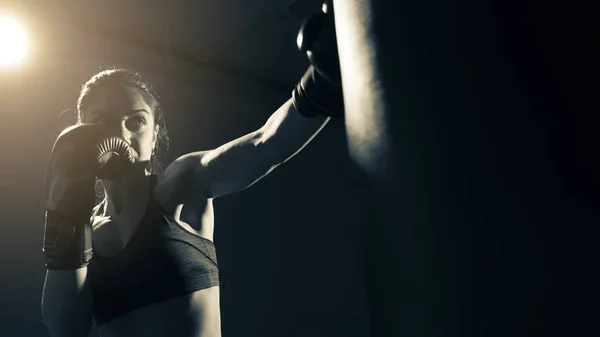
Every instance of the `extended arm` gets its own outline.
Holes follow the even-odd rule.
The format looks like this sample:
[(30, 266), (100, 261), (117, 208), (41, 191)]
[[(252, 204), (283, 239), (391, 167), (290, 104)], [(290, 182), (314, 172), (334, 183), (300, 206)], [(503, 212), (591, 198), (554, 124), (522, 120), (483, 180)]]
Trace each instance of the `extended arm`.
[(293, 90), (292, 97), (279, 108), (260, 129), (225, 144), (213, 150), (191, 153), (178, 159), (173, 167), (184, 167), (190, 176), (195, 193), (203, 193), (206, 197), (214, 198), (245, 189), (292, 157), (308, 144), (329, 120), (329, 116), (339, 116), (343, 114), (343, 104), (335, 30), (331, 13), (324, 6), (324, 13), (311, 17), (302, 27), (298, 38), (300, 51), (306, 52), (311, 65)]
[(321, 116), (309, 119), (299, 114), (289, 99), (280, 108), (275, 111), (264, 125), (260, 129), (227, 143), (213, 150), (190, 153), (177, 160), (188, 161), (193, 170), (192, 178), (196, 187), (200, 187), (207, 197), (213, 198), (242, 190), (250, 186), (270, 172), (276, 167), (292, 157), (308, 144), (327, 123), (330, 118)]

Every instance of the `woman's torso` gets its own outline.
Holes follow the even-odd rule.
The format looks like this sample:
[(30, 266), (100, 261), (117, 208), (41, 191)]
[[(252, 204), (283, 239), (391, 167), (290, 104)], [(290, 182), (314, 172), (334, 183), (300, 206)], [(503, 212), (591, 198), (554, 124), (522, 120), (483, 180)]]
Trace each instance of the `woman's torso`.
[[(157, 337), (161, 336), (202, 337), (220, 337), (220, 319), (219, 286), (215, 285), (210, 287), (166, 299), (159, 302), (139, 307), (116, 317), (98, 327), (102, 337)], [(147, 196), (138, 200), (136, 205), (123, 212), (119, 217), (97, 223), (94, 227), (93, 242), (95, 254), (109, 259), (118, 256), (124, 251), (137, 233), (139, 241), (140, 232), (145, 224), (142, 223), (147, 215), (147, 208), (153, 201), (160, 205), (166, 216), (178, 225), (175, 230), (181, 231), (181, 235), (198, 236), (211, 244), (213, 240), (214, 223), (212, 200), (196, 196), (178, 204), (164, 196), (173, 195), (168, 191), (170, 187), (159, 178), (157, 184)]]

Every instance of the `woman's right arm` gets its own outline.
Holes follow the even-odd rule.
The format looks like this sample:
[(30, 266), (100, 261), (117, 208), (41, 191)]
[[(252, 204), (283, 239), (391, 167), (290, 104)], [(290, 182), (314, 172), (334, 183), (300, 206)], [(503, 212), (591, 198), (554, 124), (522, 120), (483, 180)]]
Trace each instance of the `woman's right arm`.
[(87, 273), (87, 267), (70, 270), (47, 270), (42, 297), (42, 311), (43, 321), (51, 337), (84, 337), (88, 336), (92, 322), (92, 297), (89, 285), (86, 281)]
[(92, 226), (90, 217), (95, 203), (95, 176), (98, 170), (98, 162), (95, 149), (104, 136), (102, 126), (82, 124), (65, 129), (59, 136), (54, 145), (47, 165), (44, 201), (46, 212), (43, 251), (45, 256), (47, 272), (42, 297), (42, 309), (43, 321), (51, 337), (85, 337), (89, 335), (92, 319), (92, 296), (87, 275), (88, 270), (87, 266), (92, 257)]

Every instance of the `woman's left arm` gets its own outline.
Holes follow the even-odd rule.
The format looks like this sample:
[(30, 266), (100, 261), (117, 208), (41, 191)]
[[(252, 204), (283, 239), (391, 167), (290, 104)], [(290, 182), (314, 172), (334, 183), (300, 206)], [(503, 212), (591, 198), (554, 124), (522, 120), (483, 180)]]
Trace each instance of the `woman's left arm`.
[(189, 153), (177, 159), (176, 162), (183, 164), (190, 169), (191, 184), (197, 192), (205, 195), (209, 198), (215, 198), (242, 190), (252, 185), (270, 172), (279, 165), (291, 158), (302, 149), (320, 132), (330, 119), (329, 117), (319, 116), (307, 118), (298, 113), (290, 99), (274, 112), (268, 120), (260, 129), (229, 142), (213, 150)]
[(294, 89), (291, 98), (278, 109), (260, 129), (225, 144), (213, 150), (191, 153), (178, 159), (192, 177), (185, 180), (191, 182), (194, 195), (201, 192), (205, 197), (214, 198), (242, 190), (252, 185), (278, 166), (292, 157), (307, 145), (325, 125), (329, 120), (329, 116), (343, 116), (343, 100), (333, 13), (328, 6), (324, 6), (321, 13), (314, 15), (302, 25), (297, 39), (299, 50), (306, 53), (311, 64)]

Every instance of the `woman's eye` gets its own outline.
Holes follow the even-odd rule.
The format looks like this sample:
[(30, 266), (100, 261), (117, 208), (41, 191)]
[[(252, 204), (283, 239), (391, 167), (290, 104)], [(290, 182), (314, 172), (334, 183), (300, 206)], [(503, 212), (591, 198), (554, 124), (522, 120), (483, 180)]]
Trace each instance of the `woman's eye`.
[(135, 117), (129, 120), (134, 126), (138, 126), (139, 127), (145, 125), (146, 123), (145, 119), (142, 117)]

